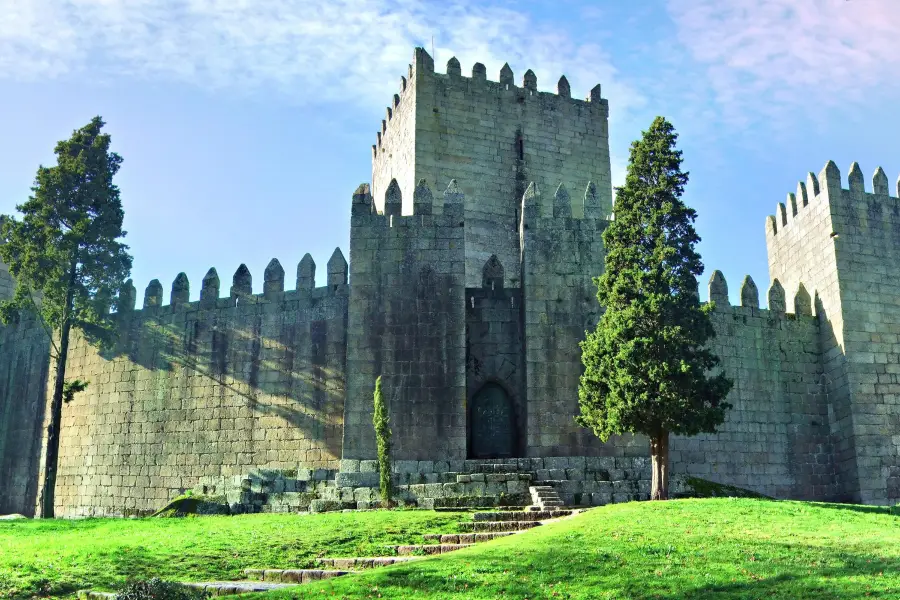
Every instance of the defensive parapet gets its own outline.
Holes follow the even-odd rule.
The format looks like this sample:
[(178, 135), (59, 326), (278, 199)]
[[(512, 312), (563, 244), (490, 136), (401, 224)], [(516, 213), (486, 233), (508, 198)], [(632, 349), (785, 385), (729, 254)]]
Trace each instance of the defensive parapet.
[[(401, 79), (400, 91), (387, 109), (373, 151), (372, 193), (380, 211), (392, 181), (403, 200), (398, 214), (411, 214), (415, 186), (423, 179), (436, 189), (444, 189), (454, 179), (466, 197), (466, 286), (477, 287), (480, 283), (481, 269), (487, 259), (494, 254), (505, 265), (513, 265), (517, 257), (520, 201), (530, 180), (549, 190), (561, 182), (570, 190), (581, 189), (587, 181), (595, 182), (599, 211), (608, 216), (612, 209), (608, 129), (608, 104), (597, 85), (585, 100), (572, 99), (570, 82), (563, 75), (557, 83), (556, 94), (537, 90), (537, 76), (531, 71), (526, 72), (519, 87), (508, 64), (503, 67), (498, 81), (488, 81), (484, 64), (475, 64), (471, 77), (463, 76), (458, 60), (449, 60), (446, 73), (435, 73), (433, 60), (423, 48), (417, 48), (407, 77)], [(508, 287), (517, 287), (515, 274), (504, 283)], [(440, 214), (441, 205), (434, 206), (434, 214)], [(574, 206), (576, 215), (581, 209), (580, 203)]]
[[(229, 308), (275, 302), (306, 302), (322, 300), (330, 296), (345, 296), (349, 294), (347, 262), (340, 249), (336, 248), (328, 263), (328, 274), (326, 285), (317, 288), (314, 284), (315, 280), (316, 264), (308, 253), (298, 263), (295, 290), (285, 290), (285, 272), (279, 261), (273, 257), (264, 272), (263, 293), (252, 294), (252, 276), (246, 265), (242, 264), (235, 271), (228, 295), (221, 296), (219, 276), (215, 268), (210, 268), (202, 280), (198, 300), (190, 302), (190, 283), (185, 273), (179, 273), (172, 284), (168, 304), (164, 304), (163, 287), (159, 280), (155, 279), (150, 282), (144, 291), (143, 310), (152, 310), (154, 315), (170, 312), (204, 310), (216, 308)], [(130, 278), (120, 292), (118, 313), (121, 317), (139, 311), (135, 310), (136, 290)]]
[(815, 313), (822, 322), (822, 346), (836, 441), (836, 466), (843, 493), (851, 500), (880, 504), (900, 500), (900, 443), (900, 423), (886, 417), (896, 390), (892, 365), (900, 360), (900, 331), (893, 330), (900, 319), (896, 298), (900, 296), (900, 280), (890, 276), (900, 258), (900, 199), (891, 196), (887, 177), (880, 167), (872, 177), (872, 192), (867, 192), (859, 164), (851, 165), (846, 189), (842, 187), (840, 171), (830, 160), (817, 177), (812, 174), (767, 220), (766, 230), (770, 276), (781, 280), (790, 289), (802, 285), (813, 298)]

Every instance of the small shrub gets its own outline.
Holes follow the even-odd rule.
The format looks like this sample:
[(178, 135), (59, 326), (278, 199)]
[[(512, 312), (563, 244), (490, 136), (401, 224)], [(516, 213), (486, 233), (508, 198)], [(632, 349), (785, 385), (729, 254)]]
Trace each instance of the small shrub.
[(157, 578), (153, 578), (149, 580), (130, 582), (117, 593), (116, 600), (204, 600), (209, 596), (204, 591), (177, 583), (167, 581)]

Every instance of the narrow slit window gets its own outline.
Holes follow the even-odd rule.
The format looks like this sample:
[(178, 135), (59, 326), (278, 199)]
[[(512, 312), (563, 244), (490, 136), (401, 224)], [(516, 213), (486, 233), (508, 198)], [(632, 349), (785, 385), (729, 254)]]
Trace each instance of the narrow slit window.
[(517, 157), (520, 161), (524, 160), (524, 142), (523, 137), (519, 136), (516, 141)]

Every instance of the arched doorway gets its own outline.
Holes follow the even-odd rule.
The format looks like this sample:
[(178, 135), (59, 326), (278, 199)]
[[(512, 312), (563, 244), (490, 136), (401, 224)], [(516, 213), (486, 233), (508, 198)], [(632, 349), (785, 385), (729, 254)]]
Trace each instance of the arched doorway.
[(476, 393), (471, 402), (469, 423), (470, 439), (470, 458), (507, 458), (515, 456), (516, 438), (515, 417), (512, 402), (504, 388), (495, 383), (487, 383)]

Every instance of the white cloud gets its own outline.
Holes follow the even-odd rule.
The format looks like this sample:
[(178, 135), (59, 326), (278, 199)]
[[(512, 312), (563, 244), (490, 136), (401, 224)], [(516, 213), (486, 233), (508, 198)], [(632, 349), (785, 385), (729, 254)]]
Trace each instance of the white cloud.
[(865, 100), (873, 91), (896, 93), (900, 64), (897, 40), (900, 30), (900, 2), (890, 0), (668, 0), (669, 11), (677, 27), (679, 40), (697, 61), (704, 64), (715, 97), (729, 121), (744, 124), (761, 117), (780, 119), (799, 108), (814, 118), (825, 114), (824, 109), (843, 107)]
[(620, 83), (605, 51), (594, 43), (580, 44), (533, 21), (528, 15), (510, 9), (467, 0), (452, 0), (435, 3), (405, 0), (109, 0), (0, 0), (0, 79), (46, 79), (88, 74), (92, 78), (130, 77), (188, 83), (204, 88), (245, 92), (279, 92), (296, 103), (346, 101), (382, 105), (395, 91), (416, 44), (430, 49), (433, 35), (439, 71), (454, 52), (467, 71), (476, 60), (487, 64), (489, 78), (496, 80), (503, 62), (509, 61), (519, 78), (528, 67), (536, 71), (541, 89), (552, 89), (564, 70), (576, 94), (583, 98), (596, 83), (604, 83), (604, 94), (616, 98), (617, 111), (637, 101), (639, 96)]

